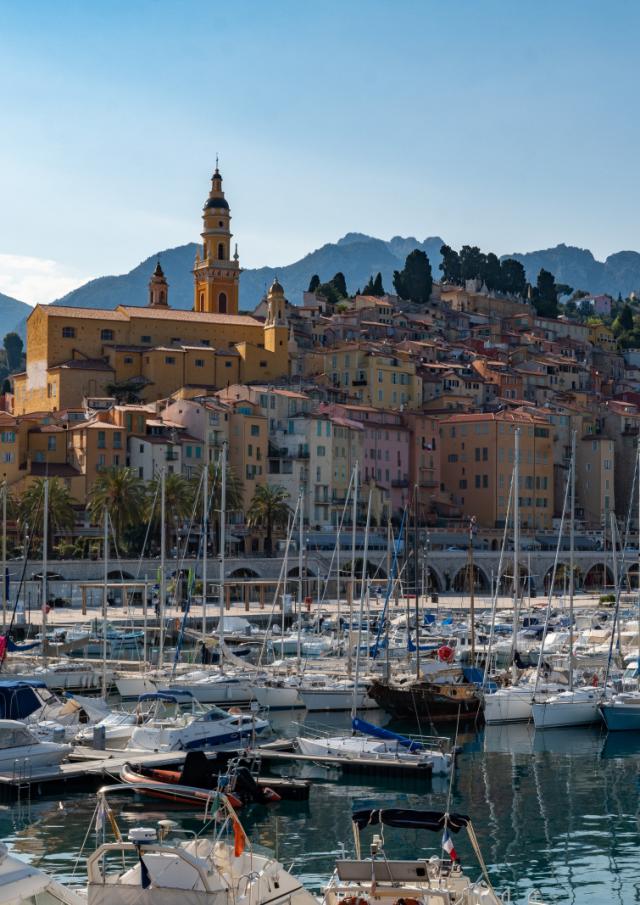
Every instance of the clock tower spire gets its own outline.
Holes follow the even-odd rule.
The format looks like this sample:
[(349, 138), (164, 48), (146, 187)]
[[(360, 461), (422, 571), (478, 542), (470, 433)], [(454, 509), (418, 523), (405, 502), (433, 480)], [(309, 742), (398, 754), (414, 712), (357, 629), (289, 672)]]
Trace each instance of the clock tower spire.
[(212, 177), (210, 193), (203, 209), (203, 218), (202, 247), (197, 254), (194, 269), (194, 311), (201, 312), (223, 314), (237, 314), (240, 270), (237, 249), (233, 257), (231, 252), (230, 209), (222, 188), (222, 179), (216, 157), (216, 167)]

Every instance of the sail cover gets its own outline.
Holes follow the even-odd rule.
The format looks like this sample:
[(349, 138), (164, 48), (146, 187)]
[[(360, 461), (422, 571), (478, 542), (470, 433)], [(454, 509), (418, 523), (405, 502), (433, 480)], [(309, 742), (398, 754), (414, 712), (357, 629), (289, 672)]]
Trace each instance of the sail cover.
[(352, 815), (352, 820), (357, 826), (360, 831), (367, 827), (382, 824), (398, 828), (415, 829), (425, 829), (433, 831), (442, 831), (445, 827), (452, 832), (456, 833), (470, 822), (470, 817), (459, 814), (446, 814), (446, 812), (390, 808), (388, 809), (369, 809), (355, 811)]
[(419, 751), (424, 749), (424, 745), (419, 742), (378, 726), (376, 726), (358, 718), (352, 719), (352, 728), (356, 731), (378, 738), (396, 742), (410, 751)]

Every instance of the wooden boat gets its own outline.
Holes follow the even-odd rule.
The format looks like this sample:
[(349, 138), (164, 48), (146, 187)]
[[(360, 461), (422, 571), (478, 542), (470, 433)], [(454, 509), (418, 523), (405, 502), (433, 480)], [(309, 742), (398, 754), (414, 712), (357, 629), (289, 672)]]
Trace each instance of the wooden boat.
[(381, 708), (398, 718), (429, 719), (434, 722), (465, 720), (475, 718), (480, 706), (480, 698), (475, 686), (467, 683), (455, 683), (443, 684), (408, 678), (388, 681), (377, 679), (373, 680), (368, 692)]

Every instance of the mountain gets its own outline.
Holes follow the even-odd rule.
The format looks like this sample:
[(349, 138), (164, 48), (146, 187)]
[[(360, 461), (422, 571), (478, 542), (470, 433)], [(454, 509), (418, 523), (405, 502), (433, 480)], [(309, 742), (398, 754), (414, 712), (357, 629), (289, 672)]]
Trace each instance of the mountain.
[(640, 253), (633, 251), (623, 251), (610, 255), (602, 262), (596, 260), (590, 250), (561, 244), (552, 248), (526, 253), (515, 253), (502, 257), (511, 257), (521, 262), (525, 268), (528, 280), (534, 285), (541, 267), (555, 274), (556, 281), (593, 293), (607, 293), (615, 297), (620, 293), (626, 298), (631, 292), (640, 290)]
[[(387, 241), (354, 232), (347, 234), (334, 243), (328, 243), (290, 265), (243, 270), (240, 282), (240, 305), (243, 310), (253, 310), (276, 275), (284, 287), (289, 301), (299, 304), (313, 274), (317, 273), (322, 281), (328, 280), (338, 271), (343, 272), (350, 292), (363, 287), (371, 275), (381, 271), (385, 288), (393, 292), (393, 271), (401, 268), (408, 253), (416, 248), (424, 250), (430, 260), (434, 279), (439, 277), (440, 250), (443, 240), (438, 237), (427, 238), (422, 242), (413, 237), (396, 236)], [(175, 308), (190, 309), (193, 304), (193, 285), (191, 272), (197, 247), (192, 243), (153, 254), (127, 274), (102, 277), (91, 281), (52, 303), (97, 308), (112, 308), (118, 305), (145, 305), (147, 300), (147, 284), (156, 261), (160, 260), (170, 286), (170, 304)], [(522, 262), (530, 282), (535, 283), (541, 267), (551, 271), (559, 282), (594, 293), (607, 292), (614, 296), (621, 292), (623, 296), (640, 289), (640, 254), (633, 251), (622, 251), (611, 255), (603, 262), (596, 260), (589, 250), (561, 244), (553, 248), (503, 256), (512, 257)]]
[(26, 318), (32, 309), (29, 305), (12, 297), (0, 293), (0, 320), (3, 326), (0, 331), (0, 341), (7, 332), (16, 331), (24, 338), (25, 334), (22, 328)]
[[(436, 278), (440, 259), (439, 250), (443, 242), (439, 237), (428, 238), (421, 242), (414, 238), (395, 237), (388, 242), (358, 233), (349, 233), (335, 243), (329, 243), (290, 265), (243, 270), (240, 282), (240, 308), (251, 311), (258, 303), (277, 274), (290, 301), (299, 304), (313, 274), (317, 273), (322, 281), (330, 280), (338, 270), (343, 272), (350, 292), (363, 287), (371, 275), (381, 271), (385, 288), (392, 291), (393, 270), (402, 269), (407, 253), (416, 248), (424, 250), (429, 258)], [(98, 308), (112, 308), (118, 305), (145, 305), (147, 298), (147, 283), (158, 258), (169, 283), (169, 300), (173, 308), (191, 309), (193, 304), (193, 279), (191, 274), (197, 246), (192, 243), (163, 251), (148, 258), (127, 274), (103, 277), (90, 281), (57, 300), (52, 304)]]

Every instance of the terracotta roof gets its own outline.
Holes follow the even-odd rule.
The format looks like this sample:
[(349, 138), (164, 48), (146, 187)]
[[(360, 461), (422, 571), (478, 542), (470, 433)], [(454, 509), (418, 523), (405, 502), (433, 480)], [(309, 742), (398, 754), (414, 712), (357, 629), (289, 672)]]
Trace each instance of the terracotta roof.
[(64, 463), (31, 462), (30, 474), (34, 477), (80, 477), (81, 473), (71, 465)]
[(262, 327), (262, 323), (252, 316), (246, 315), (233, 315), (206, 313), (176, 309), (167, 309), (127, 306), (120, 306), (117, 310), (123, 314), (127, 319), (140, 318), (177, 321), (187, 321), (211, 324), (232, 324), (242, 326), (249, 326)]
[(460, 414), (453, 415), (448, 418), (443, 419), (443, 423), (458, 422), (489, 421), (501, 421), (535, 423), (547, 425), (549, 423), (545, 419), (537, 418), (531, 414), (502, 411), (494, 413), (482, 413)]

